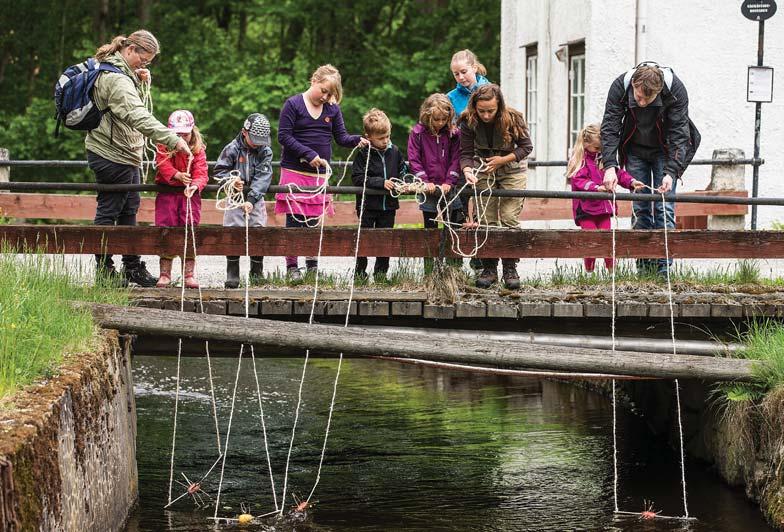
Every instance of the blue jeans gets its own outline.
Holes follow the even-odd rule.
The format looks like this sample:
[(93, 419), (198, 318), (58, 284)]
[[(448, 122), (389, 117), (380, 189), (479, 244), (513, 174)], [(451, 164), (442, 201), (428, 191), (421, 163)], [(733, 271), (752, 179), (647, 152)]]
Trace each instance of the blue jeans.
[[(663, 229), (666, 217), (667, 229), (675, 229), (675, 206), (673, 202), (651, 201), (634, 201), (633, 206), (633, 229)], [(630, 154), (627, 156), (625, 169), (636, 179), (655, 189), (661, 186), (664, 175), (665, 156), (661, 155), (651, 161)], [(666, 275), (668, 268), (672, 266), (672, 259), (637, 259), (638, 273), (651, 272), (655, 269), (658, 274)], [(671, 194), (676, 192), (677, 179), (673, 179)], [(647, 189), (642, 189), (640, 193), (652, 193)]]

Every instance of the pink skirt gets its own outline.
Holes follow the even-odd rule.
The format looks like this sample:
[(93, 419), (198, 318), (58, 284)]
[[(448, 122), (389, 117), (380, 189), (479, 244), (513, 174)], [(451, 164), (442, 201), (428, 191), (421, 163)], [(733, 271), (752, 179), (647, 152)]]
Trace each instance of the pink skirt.
[[(275, 214), (293, 214), (308, 217), (319, 217), (325, 212), (329, 215), (334, 215), (333, 199), (331, 194), (319, 194), (304, 192), (294, 192), (290, 193), (276, 193)], [(296, 185), (292, 190), (296, 190), (296, 186), (303, 187), (316, 187), (324, 183), (324, 177), (306, 174), (291, 169), (281, 168), (281, 174), (279, 184), (283, 186), (290, 184)]]

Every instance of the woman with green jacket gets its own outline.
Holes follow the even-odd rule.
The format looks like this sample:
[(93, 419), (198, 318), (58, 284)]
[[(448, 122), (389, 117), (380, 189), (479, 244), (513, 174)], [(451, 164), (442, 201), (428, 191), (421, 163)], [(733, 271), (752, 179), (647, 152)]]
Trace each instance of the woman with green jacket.
[[(147, 67), (159, 52), (159, 42), (149, 31), (139, 30), (127, 37), (122, 35), (114, 38), (111, 43), (101, 46), (95, 54), (96, 61), (110, 63), (122, 72), (103, 71), (95, 83), (93, 97), (98, 108), (105, 111), (98, 127), (88, 132), (85, 143), (89, 168), (95, 173), (97, 184), (141, 184), (140, 174), (146, 137), (159, 144), (164, 144), (170, 149), (191, 154), (187, 143), (155, 118), (145, 105), (143, 87), (151, 78)], [(140, 203), (139, 192), (114, 192), (98, 191), (94, 225), (136, 225), (136, 216)], [(98, 275), (121, 279), (122, 284), (133, 283), (146, 287), (155, 286), (157, 280), (148, 271), (138, 255), (123, 255), (122, 259), (124, 270), (121, 278), (115, 268), (111, 254), (100, 254), (96, 256)]]

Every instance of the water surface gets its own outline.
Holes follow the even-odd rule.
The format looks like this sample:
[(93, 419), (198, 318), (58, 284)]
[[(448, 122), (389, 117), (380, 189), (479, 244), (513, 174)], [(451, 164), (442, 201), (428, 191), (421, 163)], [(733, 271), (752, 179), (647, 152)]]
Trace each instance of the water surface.
[[(269, 521), (278, 530), (384, 531), (389, 530), (475, 530), (498, 531), (624, 530), (752, 531), (769, 530), (755, 506), (699, 464), (687, 462), (688, 510), (700, 520), (688, 522), (613, 517), (612, 407), (605, 397), (572, 385), (541, 380), (460, 373), (378, 361), (346, 360), (343, 365), (327, 453), (314, 499), (318, 501), (305, 524)], [(212, 508), (198, 511), (187, 496), (170, 510), (163, 510), (168, 494), (176, 358), (135, 356), (134, 362), (138, 423), (137, 453), (141, 500), (127, 530), (199, 531), (211, 529)], [(222, 488), (220, 516), (235, 517), (244, 502), (257, 515), (274, 509), (251, 360), (243, 358)], [(665, 515), (684, 515), (677, 455), (650, 435), (640, 418), (619, 411), (619, 505), (621, 510), (640, 511), (648, 500)], [(205, 359), (183, 359), (174, 474), (196, 479), (203, 475), (218, 456)], [(302, 497), (313, 489), (337, 363), (318, 359), (308, 366), (298, 429), (292, 454), (285, 507), (294, 506), (292, 492)], [(302, 364), (298, 359), (256, 360), (276, 489), (280, 498)], [(221, 433), (225, 440), (237, 359), (212, 359)], [(215, 497), (221, 472), (218, 467), (203, 483), (204, 490)], [(175, 498), (185, 490), (175, 485)]]

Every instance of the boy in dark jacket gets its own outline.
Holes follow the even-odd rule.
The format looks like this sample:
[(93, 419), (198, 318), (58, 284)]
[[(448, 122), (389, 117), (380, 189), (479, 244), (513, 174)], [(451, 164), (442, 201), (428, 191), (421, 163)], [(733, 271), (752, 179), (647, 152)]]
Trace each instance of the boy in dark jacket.
[[(399, 149), (390, 142), (391, 124), (386, 114), (380, 110), (373, 107), (363, 116), (363, 127), (366, 138), (370, 141), (370, 145), (358, 151), (353, 164), (352, 173), (352, 181), (355, 186), (365, 186), (366, 190), (373, 189), (392, 191), (395, 187), (393, 178), (403, 178), (406, 173), (405, 159)], [(400, 207), (398, 199), (387, 194), (381, 195), (365, 194), (364, 199), (358, 195), (356, 201), (356, 206), (361, 228), (394, 228), (396, 210)], [(386, 281), (386, 276), (389, 266), (389, 257), (377, 257), (374, 266), (374, 278), (376, 282)], [(366, 270), (368, 262), (367, 257), (357, 257), (354, 276), (365, 280), (368, 276)]]

